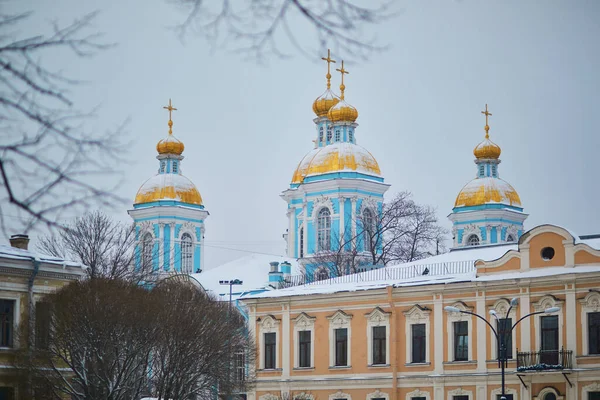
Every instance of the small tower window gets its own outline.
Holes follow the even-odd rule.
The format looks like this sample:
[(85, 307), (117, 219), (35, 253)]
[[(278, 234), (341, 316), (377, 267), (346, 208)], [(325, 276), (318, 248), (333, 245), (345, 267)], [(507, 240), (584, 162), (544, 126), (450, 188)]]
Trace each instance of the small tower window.
[(173, 173), (178, 173), (178, 165), (177, 161), (173, 161), (172, 170), (173, 168)]
[(192, 238), (190, 234), (184, 233), (181, 240), (181, 272), (188, 274), (192, 273), (193, 255), (192, 242)]
[(332, 139), (332, 128), (330, 125), (327, 130), (327, 142), (330, 143)]
[(323, 141), (323, 129), (322, 125), (319, 129), (319, 142), (322, 143)]
[(153, 238), (151, 233), (146, 233), (143, 238), (142, 245), (142, 264), (141, 268), (146, 269), (152, 264), (153, 248)]
[(492, 175), (493, 177), (497, 177), (497, 165), (492, 165), (491, 169), (492, 171)]
[(484, 177), (485, 173), (485, 166), (482, 164), (480, 164), (479, 167), (479, 177)]
[(479, 238), (477, 235), (473, 234), (469, 236), (467, 240), (467, 245), (470, 246), (474, 246), (479, 245)]
[(363, 230), (364, 250), (370, 252), (372, 249), (372, 241), (374, 234), (374, 221), (373, 214), (370, 209), (366, 208), (363, 213), (363, 220), (362, 222), (363, 226)]
[(328, 208), (323, 208), (318, 212), (317, 225), (317, 239), (318, 251), (326, 251), (330, 250), (331, 244), (331, 217), (330, 212)]
[(163, 161), (161, 161), (160, 166), (160, 173), (164, 173), (165, 171), (166, 163)]
[(349, 136), (349, 142), (352, 143), (354, 142), (354, 135), (353, 130), (349, 130), (348, 134)]
[(340, 129), (336, 129), (335, 132), (335, 142), (339, 142), (341, 139), (341, 133)]

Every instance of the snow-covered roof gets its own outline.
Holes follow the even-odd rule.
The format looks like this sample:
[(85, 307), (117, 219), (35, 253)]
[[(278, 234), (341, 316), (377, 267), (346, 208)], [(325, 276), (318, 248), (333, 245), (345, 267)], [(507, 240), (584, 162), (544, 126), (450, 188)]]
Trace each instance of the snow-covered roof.
[(48, 264), (53, 264), (63, 266), (83, 268), (84, 266), (78, 262), (65, 260), (61, 258), (43, 254), (30, 250), (26, 250), (6, 245), (0, 245), (0, 260), (4, 259), (19, 260), (32, 260), (34, 259), (40, 262)]
[(219, 281), (224, 280), (231, 280), (238, 279), (244, 282), (242, 285), (235, 285), (232, 290), (235, 296), (231, 296), (234, 300), (247, 293), (265, 290), (271, 290), (274, 288), (268, 286), (270, 267), (270, 262), (275, 261), (281, 263), (287, 261), (292, 265), (291, 270), (292, 275), (300, 273), (296, 259), (278, 256), (255, 254), (251, 254), (243, 257), (191, 276), (201, 283), (204, 289), (229, 300), (229, 286), (220, 284)]

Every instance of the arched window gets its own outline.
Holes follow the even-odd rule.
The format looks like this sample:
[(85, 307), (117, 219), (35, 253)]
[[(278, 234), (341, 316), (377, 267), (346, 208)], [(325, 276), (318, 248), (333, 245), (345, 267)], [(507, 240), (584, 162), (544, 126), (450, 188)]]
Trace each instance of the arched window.
[(548, 393), (544, 396), (544, 400), (556, 400), (556, 395), (553, 393)]
[(151, 233), (146, 233), (143, 238), (142, 245), (142, 268), (148, 268), (152, 264), (153, 248), (153, 238)]
[(349, 141), (350, 143), (354, 143), (354, 134), (353, 130), (349, 130), (348, 134), (349, 136)]
[(192, 273), (193, 269), (193, 253), (192, 236), (187, 233), (183, 233), (181, 240), (181, 273)]
[(330, 125), (327, 129), (327, 142), (331, 143), (332, 137), (332, 128)]
[(364, 247), (365, 251), (372, 251), (372, 242), (374, 234), (374, 219), (372, 211), (367, 208), (363, 212), (363, 235)]
[(330, 250), (331, 242), (331, 217), (330, 212), (328, 208), (323, 208), (318, 212), (317, 225), (317, 237), (318, 251), (323, 251)]
[(299, 233), (299, 257), (302, 258), (304, 257), (304, 232), (303, 228), (300, 228)]
[(509, 242), (514, 242), (515, 240), (513, 236), (512, 235), (508, 235), (506, 241)]
[(341, 140), (341, 131), (338, 127), (338, 129), (335, 129), (335, 141), (338, 142)]
[(479, 239), (477, 235), (473, 234), (469, 236), (467, 240), (467, 245), (470, 246), (474, 246), (479, 245)]
[(315, 280), (318, 281), (329, 279), (329, 273), (328, 269), (324, 267), (321, 267), (316, 271), (315, 276)]
[(322, 125), (319, 129), (319, 142), (322, 143), (323, 141), (323, 136), (324, 138), (323, 132), (323, 128)]

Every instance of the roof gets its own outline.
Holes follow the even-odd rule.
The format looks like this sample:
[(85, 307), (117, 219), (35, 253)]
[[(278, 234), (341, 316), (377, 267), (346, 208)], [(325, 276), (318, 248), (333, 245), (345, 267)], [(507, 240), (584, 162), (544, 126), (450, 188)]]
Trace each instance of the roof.
[(291, 274), (299, 274), (298, 264), (296, 259), (279, 256), (266, 255), (260, 254), (251, 254), (197, 274), (190, 275), (201, 283), (204, 289), (220, 296), (226, 296), (228, 301), (229, 290), (229, 286), (219, 284), (219, 280), (231, 280), (238, 279), (244, 282), (242, 285), (236, 285), (231, 289), (235, 295), (234, 299), (245, 293), (272, 290), (273, 288), (268, 285), (270, 266), (270, 262), (276, 261), (280, 263), (287, 261), (292, 265)]
[(66, 260), (61, 258), (39, 253), (31, 250), (26, 250), (6, 245), (0, 245), (0, 260), (4, 259), (19, 260), (29, 261), (34, 259), (47, 264), (52, 264), (67, 267), (73, 267), (84, 268), (84, 265), (78, 262)]

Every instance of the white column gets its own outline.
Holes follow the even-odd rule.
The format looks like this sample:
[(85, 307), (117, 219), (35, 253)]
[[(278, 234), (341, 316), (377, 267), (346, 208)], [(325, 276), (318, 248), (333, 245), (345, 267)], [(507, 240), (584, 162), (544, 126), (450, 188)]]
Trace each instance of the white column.
[(309, 236), (307, 220), (308, 222), (308, 206), (307, 201), (303, 201), (303, 221), (304, 233), (303, 248), (304, 246), (303, 253), (305, 257), (308, 253), (308, 234)]
[(357, 245), (356, 240), (356, 211), (357, 197), (355, 196), (351, 198), (351, 222), (350, 220), (351, 226), (351, 234), (353, 239), (352, 242), (352, 246), (353, 250)]
[[(287, 379), (290, 375), (290, 347), (292, 344), (290, 340), (290, 310), (288, 304), (283, 304), (282, 307), (283, 314), (282, 317), (282, 336), (280, 340), (282, 348), (282, 377)], [(314, 338), (311, 339), (314, 341)]]
[(340, 243), (343, 244), (345, 239), (345, 216), (344, 207), (345, 197), (341, 196), (338, 199), (339, 206), (338, 207), (339, 209), (338, 214), (339, 212), (340, 229), (339, 234), (341, 237)]
[(442, 300), (442, 294), (436, 293), (433, 298), (434, 304), (434, 311), (433, 309), (434, 317), (434, 374), (443, 374), (443, 360), (444, 334), (445, 330), (443, 324), (443, 313), (444, 313)]
[[(487, 370), (486, 362), (487, 356), (486, 352), (487, 348), (487, 340), (488, 334), (494, 334), (489, 329), (485, 322), (478, 318), (476, 326), (477, 332), (477, 368), (478, 372), (483, 372)], [(487, 318), (485, 303), (485, 291), (477, 291), (476, 309), (476, 313), (482, 317)], [(480, 399), (479, 394), (476, 398)]]
[(566, 350), (572, 350), (573, 352), (572, 362), (575, 369), (576, 365), (576, 354), (577, 336), (578, 328), (576, 322), (576, 302), (575, 283), (568, 283), (564, 285), (566, 294), (565, 299), (566, 334)]
[(164, 240), (165, 236), (164, 233), (165, 223), (160, 222), (162, 223), (157, 224), (159, 225), (158, 236), (157, 238), (159, 246), (158, 250), (159, 254), (158, 253), (159, 266), (158, 270), (162, 273), (164, 273), (164, 249), (165, 245)]
[(478, 400), (487, 400), (487, 387), (486, 383), (477, 383), (476, 388), (475, 398)]
[(170, 247), (169, 252), (170, 262), (169, 260), (170, 269), (174, 270), (175, 265), (174, 258), (175, 250), (174, 252), (175, 244), (175, 222), (171, 222), (169, 223), (170, 229)]
[[(531, 332), (530, 327), (531, 322), (530, 318), (535, 318), (538, 316), (535, 316), (524, 319), (519, 325), (520, 330), (521, 334), (519, 350), (525, 352), (531, 351), (530, 334)], [(530, 312), (530, 302), (529, 287), (521, 287), (520, 290), (521, 292), (519, 298), (519, 318), (520, 318), (526, 315)]]

